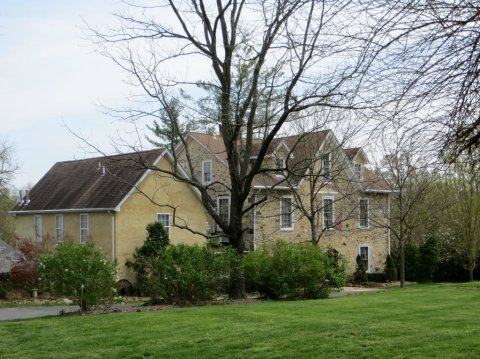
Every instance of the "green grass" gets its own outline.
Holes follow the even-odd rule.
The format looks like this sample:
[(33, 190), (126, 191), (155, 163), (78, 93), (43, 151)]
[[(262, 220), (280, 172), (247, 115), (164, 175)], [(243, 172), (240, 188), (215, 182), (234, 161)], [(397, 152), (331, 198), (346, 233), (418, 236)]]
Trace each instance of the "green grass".
[(93, 316), (73, 316), (6, 322), (0, 322), (0, 358), (254, 358), (480, 358), (480, 283), (460, 284), (413, 286), (404, 289), (394, 288), (382, 292), (317, 301), (276, 302), (242, 305), (223, 305), (173, 309), (156, 312), (131, 313)]

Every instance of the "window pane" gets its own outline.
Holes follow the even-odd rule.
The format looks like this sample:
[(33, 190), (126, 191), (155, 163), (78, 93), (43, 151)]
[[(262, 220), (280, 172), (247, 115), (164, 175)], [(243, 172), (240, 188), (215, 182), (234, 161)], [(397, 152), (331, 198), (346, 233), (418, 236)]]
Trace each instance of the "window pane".
[(323, 200), (324, 227), (327, 228), (331, 228), (334, 226), (333, 209), (333, 199), (329, 198)]
[(41, 215), (35, 215), (34, 218), (34, 233), (35, 241), (37, 242), (41, 242), (42, 240), (42, 219)]
[(366, 199), (361, 199), (359, 203), (360, 219), (360, 227), (365, 228), (367, 228), (369, 224), (368, 221), (368, 200)]
[(63, 215), (59, 214), (61, 215), (56, 215), (55, 219), (56, 221), (56, 234), (55, 232), (57, 242), (63, 242)]
[(218, 213), (223, 223), (229, 223), (229, 197), (219, 197), (218, 200)]
[(80, 217), (80, 243), (87, 243), (89, 234), (88, 231), (88, 214), (81, 214)]
[(331, 171), (331, 163), (330, 154), (326, 154), (322, 156), (322, 174), (326, 180), (330, 180), (332, 176)]
[(289, 229), (292, 228), (293, 222), (293, 216), (292, 199), (288, 197), (285, 197), (281, 198), (281, 228), (285, 229)]
[(203, 182), (206, 183), (210, 183), (212, 180), (212, 165), (211, 161), (204, 161), (203, 164)]
[(170, 230), (171, 226), (170, 221), (170, 214), (166, 213), (160, 213), (158, 214), (157, 215), (157, 222), (161, 223), (168, 236), (170, 237)]

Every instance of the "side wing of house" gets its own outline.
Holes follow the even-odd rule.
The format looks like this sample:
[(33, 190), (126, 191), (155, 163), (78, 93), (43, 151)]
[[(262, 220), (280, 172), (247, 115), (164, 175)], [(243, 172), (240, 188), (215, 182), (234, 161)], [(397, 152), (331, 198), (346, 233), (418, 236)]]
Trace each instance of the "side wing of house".
[[(134, 273), (124, 264), (132, 258), (135, 248), (140, 247), (146, 239), (146, 225), (157, 221), (162, 223), (169, 235), (171, 244), (206, 244), (205, 236), (208, 225), (208, 216), (195, 190), (186, 183), (176, 180), (170, 175), (155, 171), (149, 171), (147, 174), (121, 205), (115, 216), (115, 254), (119, 267), (118, 278), (134, 281)], [(168, 171), (174, 171), (174, 166), (167, 156), (163, 156), (155, 166)]]

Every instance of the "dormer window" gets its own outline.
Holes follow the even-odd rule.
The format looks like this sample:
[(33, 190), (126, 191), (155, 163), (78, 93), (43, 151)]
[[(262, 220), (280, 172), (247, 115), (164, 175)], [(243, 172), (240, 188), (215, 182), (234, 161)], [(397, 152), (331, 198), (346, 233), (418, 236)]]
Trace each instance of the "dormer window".
[(212, 181), (212, 161), (210, 160), (204, 160), (202, 164), (202, 180), (204, 185), (210, 184)]
[(332, 178), (332, 168), (331, 157), (331, 153), (327, 153), (327, 154), (322, 155), (321, 160), (322, 158), (322, 174), (325, 180), (326, 181), (330, 181)]
[(276, 171), (276, 176), (284, 176), (285, 163), (285, 159), (283, 157), (279, 157), (277, 158), (276, 159), (275, 165)]
[(354, 171), (357, 178), (357, 179), (361, 179), (362, 173), (362, 165), (357, 163), (355, 163), (354, 166)]

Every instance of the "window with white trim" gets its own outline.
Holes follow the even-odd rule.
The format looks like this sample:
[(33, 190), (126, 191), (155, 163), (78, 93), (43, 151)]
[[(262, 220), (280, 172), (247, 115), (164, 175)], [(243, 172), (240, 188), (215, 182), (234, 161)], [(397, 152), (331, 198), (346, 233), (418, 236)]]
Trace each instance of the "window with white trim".
[(40, 215), (34, 215), (34, 241), (37, 242), (42, 242), (43, 237), (42, 222), (42, 216)]
[(169, 238), (171, 237), (171, 227), (170, 214), (168, 213), (157, 213), (157, 222), (159, 222), (163, 227)]
[(57, 243), (62, 243), (64, 240), (64, 229), (63, 214), (56, 214), (55, 217), (55, 238)]
[(228, 195), (221, 195), (217, 197), (217, 213), (221, 219), (222, 223), (224, 223), (229, 224), (230, 220), (230, 196)]
[(204, 160), (202, 163), (202, 178), (203, 184), (210, 184), (212, 181), (212, 161), (210, 160)]
[(87, 243), (89, 235), (89, 218), (88, 214), (80, 214), (80, 243), (83, 244)]
[(370, 272), (370, 259), (369, 261), (370, 255), (369, 246), (365, 246), (360, 246), (359, 249), (359, 254), (364, 264), (364, 268), (365, 268), (367, 272)]
[(362, 173), (362, 165), (357, 163), (355, 163), (354, 166), (354, 170), (355, 174), (358, 179), (361, 179)]
[(322, 199), (323, 207), (323, 228), (329, 229), (333, 229), (335, 225), (334, 216), (334, 207), (333, 203), (334, 201), (333, 197), (325, 197)]
[(277, 157), (275, 163), (276, 172), (276, 176), (284, 176), (285, 163), (285, 159), (282, 157)]
[(360, 228), (369, 228), (369, 219), (368, 215), (369, 209), (369, 203), (368, 199), (360, 199), (359, 202), (359, 224)]
[(321, 156), (322, 164), (322, 176), (324, 177), (325, 181), (329, 181), (332, 180), (332, 168), (331, 153), (328, 153)]
[(281, 230), (293, 230), (293, 197), (291, 196), (282, 196), (280, 199), (280, 226)]

